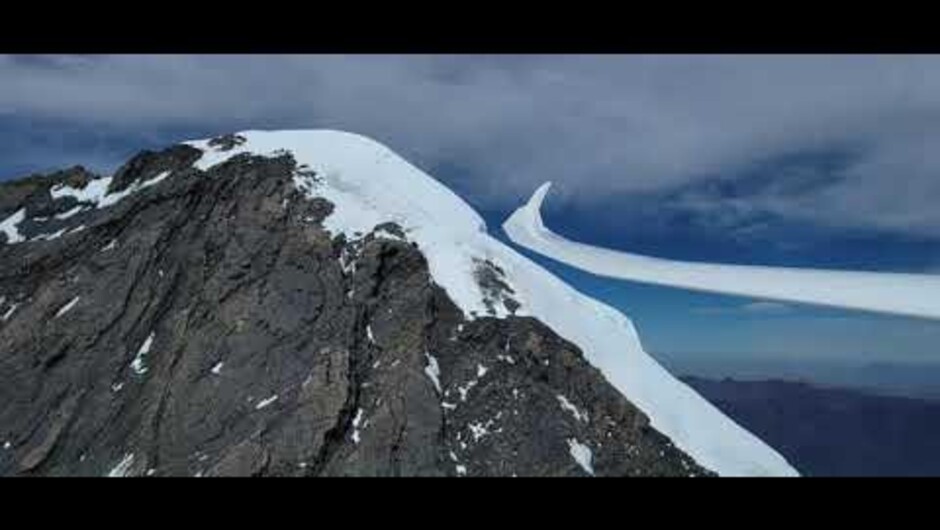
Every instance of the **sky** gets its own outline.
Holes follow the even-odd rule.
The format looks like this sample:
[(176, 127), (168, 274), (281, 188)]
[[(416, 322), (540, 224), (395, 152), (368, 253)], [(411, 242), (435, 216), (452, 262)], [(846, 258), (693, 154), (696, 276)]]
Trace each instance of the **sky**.
[[(940, 273), (940, 56), (582, 55), (515, 56), (341, 55), (121, 55), (113, 56), (0, 56), (0, 180), (77, 164), (108, 173), (138, 150), (244, 129), (335, 128), (372, 136), (454, 189), (483, 214), (492, 231), (544, 180), (554, 183), (543, 214), (551, 230), (577, 241), (674, 259), (772, 265)], [(635, 320), (646, 348), (681, 369), (692, 366), (731, 367), (746, 361), (862, 364), (876, 362), (940, 364), (940, 323), (703, 294), (598, 278), (534, 256), (578, 288), (623, 310)]]

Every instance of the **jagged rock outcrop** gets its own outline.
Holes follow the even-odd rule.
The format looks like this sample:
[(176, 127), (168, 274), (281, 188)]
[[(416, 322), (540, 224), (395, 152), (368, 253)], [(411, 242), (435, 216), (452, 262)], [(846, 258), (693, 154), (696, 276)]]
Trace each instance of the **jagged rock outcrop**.
[[(204, 172), (192, 166), (201, 152), (183, 145), (136, 156), (115, 174), (108, 191), (124, 198), (106, 206), (54, 190), (91, 186), (97, 177), (80, 168), (0, 185), (0, 220), (25, 212), (14, 230), (0, 236), (0, 329), (0, 475), (683, 475), (710, 474), (651, 427), (646, 417), (584, 360), (578, 348), (532, 317), (467, 319), (432, 278), (422, 251), (392, 222), (352, 239), (333, 237), (321, 226), (335, 205), (300, 193), (292, 179), (299, 169), (289, 153), (274, 158), (241, 154)], [(518, 305), (495, 264), (480, 263), (478, 279), (489, 300), (513, 312)], [(240, 138), (231, 135), (217, 140), (221, 149), (237, 146)]]

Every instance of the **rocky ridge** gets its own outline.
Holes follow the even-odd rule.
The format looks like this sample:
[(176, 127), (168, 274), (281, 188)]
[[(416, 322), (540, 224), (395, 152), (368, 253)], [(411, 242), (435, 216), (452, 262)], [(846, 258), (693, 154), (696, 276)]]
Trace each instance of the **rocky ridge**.
[[(0, 249), (0, 475), (263, 475), (498, 475), (502, 476), (627, 475), (710, 475), (649, 424), (648, 418), (605, 380), (577, 349), (535, 318), (515, 315), (517, 303), (497, 264), (480, 261), (476, 276), (490, 308), (502, 305), (511, 316), (466, 318), (432, 277), (421, 249), (397, 223), (381, 223), (368, 233), (332, 236), (322, 225), (336, 206), (323, 198), (309, 199), (296, 185), (297, 177), (313, 183), (319, 176), (296, 163), (289, 151), (273, 158), (241, 154), (203, 171), (193, 165), (202, 152), (183, 144), (158, 152), (142, 152), (116, 172), (104, 194), (82, 193), (105, 180), (80, 167), (0, 185), (0, 219), (6, 219)], [(219, 150), (238, 146), (238, 136), (216, 138)]]

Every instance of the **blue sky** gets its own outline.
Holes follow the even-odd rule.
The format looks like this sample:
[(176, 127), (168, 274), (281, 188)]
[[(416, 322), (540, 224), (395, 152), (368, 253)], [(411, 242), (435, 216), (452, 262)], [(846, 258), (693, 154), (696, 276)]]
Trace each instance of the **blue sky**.
[[(546, 205), (546, 223), (556, 232), (583, 242), (669, 258), (735, 263), (940, 273), (940, 58), (929, 56), (179, 56), (0, 56), (0, 180), (79, 163), (106, 172), (140, 149), (247, 128), (339, 128), (373, 136), (455, 189), (485, 215), (492, 230), (542, 181), (556, 183)], [(709, 295), (598, 278), (539, 257), (533, 257), (580, 289), (624, 310), (636, 322), (645, 346), (677, 369), (707, 365), (718, 370), (756, 361), (859, 365), (882, 361), (911, 364), (940, 362), (940, 323)]]

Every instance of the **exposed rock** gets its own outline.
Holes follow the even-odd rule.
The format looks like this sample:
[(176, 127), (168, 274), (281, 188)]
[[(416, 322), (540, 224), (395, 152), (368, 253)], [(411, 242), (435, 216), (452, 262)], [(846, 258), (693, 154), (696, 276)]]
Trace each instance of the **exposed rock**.
[(502, 269), (491, 261), (475, 259), (476, 267), (474, 275), (483, 292), (485, 305), (489, 314), (493, 315), (497, 314), (496, 304), (502, 304), (511, 315), (521, 306), (512, 296), (515, 292), (504, 280), (505, 274)]
[[(50, 240), (0, 245), (0, 312), (16, 308), (0, 325), (0, 439), (12, 442), (0, 455), (0, 475), (106, 475), (118, 466), (121, 474), (202, 475), (695, 475), (709, 474), (650, 427), (647, 419), (584, 360), (579, 350), (532, 317), (466, 319), (430, 275), (423, 255), (397, 224), (381, 224), (371, 234), (332, 237), (321, 225), (334, 206), (323, 199), (306, 200), (296, 189), (292, 177), (299, 170), (290, 155), (268, 158), (240, 155), (205, 172), (191, 167), (199, 150), (181, 146), (136, 156), (115, 174), (111, 191), (120, 191), (169, 170), (169, 177), (106, 208), (94, 208), (60, 221), (64, 235)], [(73, 187), (95, 177), (79, 169), (0, 186), (0, 213), (28, 208), (27, 231), (36, 216), (69, 210), (75, 204), (50, 196), (49, 189), (66, 181)], [(482, 261), (477, 277), (492, 307), (501, 302), (512, 314), (518, 306), (498, 266)], [(209, 143), (225, 150), (238, 145), (238, 138), (226, 136)], [(589, 455), (589, 467), (574, 454)]]
[(245, 143), (246, 139), (240, 135), (230, 133), (213, 138), (209, 140), (208, 145), (222, 151), (228, 151), (239, 145)]
[(160, 152), (144, 151), (135, 156), (116, 172), (109, 188), (110, 192), (122, 191), (135, 183), (155, 176), (165, 171), (185, 170), (196, 160), (200, 157), (201, 152), (197, 149), (184, 145), (179, 145)]

